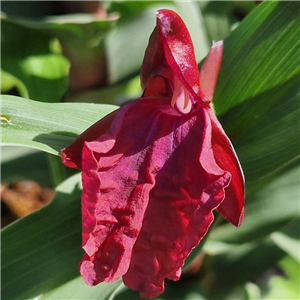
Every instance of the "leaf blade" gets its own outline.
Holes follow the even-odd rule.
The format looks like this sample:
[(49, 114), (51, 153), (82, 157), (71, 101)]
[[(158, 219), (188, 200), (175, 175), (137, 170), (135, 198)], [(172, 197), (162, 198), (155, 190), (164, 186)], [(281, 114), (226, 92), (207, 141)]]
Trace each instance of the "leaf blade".
[[(78, 103), (44, 103), (13, 96), (1, 95), (2, 109), (2, 113), (9, 121), (1, 121), (2, 133), (1, 141), (5, 145), (17, 145), (31, 147), (53, 154), (57, 155), (60, 150), (68, 145), (81, 133), (91, 125), (109, 113), (117, 108), (117, 106), (100, 104)], [(66, 113), (72, 110), (72, 114), (68, 114), (66, 119)]]

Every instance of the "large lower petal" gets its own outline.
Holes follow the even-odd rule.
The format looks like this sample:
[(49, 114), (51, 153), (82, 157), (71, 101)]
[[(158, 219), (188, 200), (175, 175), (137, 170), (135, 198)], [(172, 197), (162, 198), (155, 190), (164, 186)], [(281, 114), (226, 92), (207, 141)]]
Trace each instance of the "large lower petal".
[(149, 298), (158, 296), (164, 289), (164, 279), (178, 280), (186, 257), (204, 236), (213, 220), (213, 215), (212, 211), (220, 205), (224, 198), (224, 188), (228, 186), (231, 177), (229, 173), (224, 171), (215, 163), (211, 147), (211, 125), (209, 117), (205, 110), (201, 110), (193, 115), (180, 117), (154, 113), (148, 120), (155, 125), (157, 134), (153, 136), (152, 145), (147, 157), (149, 166), (148, 171), (155, 177), (155, 185), (150, 194), (150, 200), (145, 215), (142, 228), (133, 249), (132, 258), (128, 272), (123, 277), (124, 283), (132, 289), (140, 291), (141, 297)]
[(122, 276), (126, 285), (133, 289), (140, 291), (142, 297), (153, 297), (159, 295), (164, 289), (164, 278), (178, 280), (185, 259), (206, 233), (213, 219), (212, 211), (221, 204), (225, 196), (224, 190), (229, 184), (231, 177), (229, 172), (223, 171), (215, 162), (211, 144), (212, 128), (210, 118), (205, 108), (180, 117), (166, 113), (167, 99), (139, 99), (121, 108), (115, 117), (109, 130), (94, 141), (84, 143), (82, 158), (83, 184), (82, 207), (83, 229), (83, 248), (86, 252), (80, 266), (80, 271), (85, 281), (91, 286), (103, 281), (111, 282)]

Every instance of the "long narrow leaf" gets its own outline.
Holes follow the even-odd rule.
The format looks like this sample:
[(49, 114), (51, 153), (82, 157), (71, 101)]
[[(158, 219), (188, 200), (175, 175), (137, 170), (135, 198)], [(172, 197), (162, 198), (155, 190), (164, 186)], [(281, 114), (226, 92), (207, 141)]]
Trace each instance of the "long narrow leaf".
[(15, 145), (32, 147), (52, 154), (56, 154), (63, 148), (67, 146), (82, 132), (94, 123), (118, 107), (112, 105), (79, 103), (44, 103), (30, 100), (18, 97), (3, 95), (1, 98), (2, 115), (4, 120), (1, 123), (2, 131), (1, 140), (4, 145)]
[(300, 128), (299, 124), (300, 116), (300, 57), (299, 53), (300, 43), (300, 28), (299, 24), (300, 6), (298, 2), (290, 2), (272, 1), (263, 3), (256, 8), (225, 41), (224, 48), (224, 53), (213, 102), (219, 118), (227, 133), (232, 140), (242, 163), (245, 174), (247, 185), (246, 191), (250, 192), (250, 187), (255, 190), (261, 185), (264, 178), (269, 179), (272, 174), (281, 170), (295, 161), (300, 159)]

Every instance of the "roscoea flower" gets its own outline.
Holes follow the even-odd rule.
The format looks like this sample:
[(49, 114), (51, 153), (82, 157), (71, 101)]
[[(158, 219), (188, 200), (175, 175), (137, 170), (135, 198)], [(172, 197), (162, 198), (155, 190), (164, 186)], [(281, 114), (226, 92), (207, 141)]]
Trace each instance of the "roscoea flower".
[(204, 236), (213, 220), (213, 209), (217, 211), (234, 225), (239, 226), (243, 218), (244, 186), (242, 171), (230, 142), (210, 107), (212, 97), (222, 56), (223, 42), (218, 42), (213, 45), (199, 73), (190, 36), (183, 22), (175, 12), (168, 10), (160, 10), (157, 14), (157, 25), (152, 34), (145, 55), (141, 72), (142, 97), (125, 105), (99, 121), (77, 138), (74, 143), (61, 152), (63, 163), (68, 166), (81, 168), (82, 172), (83, 191), (82, 196), (82, 232), (84, 256), (80, 264), (80, 272), (87, 285), (95, 285), (103, 281), (112, 282), (122, 277), (125, 285), (140, 292), (141, 297), (151, 298), (159, 295), (164, 289), (164, 279), (178, 280), (186, 257)]

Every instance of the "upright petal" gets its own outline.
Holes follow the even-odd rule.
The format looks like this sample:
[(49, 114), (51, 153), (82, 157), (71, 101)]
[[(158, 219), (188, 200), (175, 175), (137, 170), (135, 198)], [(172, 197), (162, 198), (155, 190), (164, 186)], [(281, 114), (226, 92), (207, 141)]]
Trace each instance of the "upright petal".
[(219, 41), (215, 43), (214, 43), (204, 61), (201, 68), (200, 73), (200, 86), (202, 91), (206, 97), (209, 101), (212, 101), (213, 96), (215, 87), (221, 62), (223, 50), (223, 41)]
[[(212, 148), (216, 162), (222, 169), (230, 172), (232, 177), (231, 182), (228, 188), (226, 188), (226, 196), (222, 204), (217, 209), (220, 214), (229, 221), (236, 226), (240, 225), (242, 221), (244, 213), (244, 178), (242, 170), (232, 145), (212, 110), (207, 107), (207, 112), (209, 113), (212, 125)], [(220, 42), (214, 43), (203, 63), (200, 73), (200, 80), (201, 88), (206, 97), (211, 101), (213, 96), (215, 86), (221, 62), (223, 47), (223, 41), (218, 41)]]
[[(163, 49), (162, 45), (159, 40), (159, 34), (156, 26), (149, 39), (149, 42), (145, 52), (140, 74), (141, 86), (144, 92), (148, 88), (150, 79), (157, 76), (159, 69), (163, 65), (164, 61), (164, 56)], [(149, 95), (153, 95), (160, 89), (155, 86), (152, 93), (149, 93)], [(164, 86), (165, 88), (165, 83)]]
[[(195, 57), (193, 44), (189, 33), (183, 21), (175, 12), (165, 9), (157, 11), (157, 25), (150, 38), (148, 47), (147, 47), (141, 72), (141, 82), (143, 89), (147, 89), (151, 78), (162, 75), (167, 76), (170, 81), (174, 80), (172, 76), (176, 76), (184, 86), (197, 100), (201, 104), (208, 104), (209, 102), (205, 97), (200, 88), (199, 73)], [(163, 83), (162, 81), (158, 86), (158, 90), (160, 90)], [(170, 68), (171, 73), (166, 73), (166, 69)], [(148, 91), (144, 96), (150, 95)]]
[(200, 88), (198, 68), (195, 57), (193, 44), (189, 33), (182, 19), (173, 11), (164, 9), (166, 10), (159, 10), (157, 14), (157, 26), (159, 30), (160, 40), (164, 49), (164, 54), (167, 62), (176, 76), (192, 94), (195, 93), (204, 101), (204, 96)]

